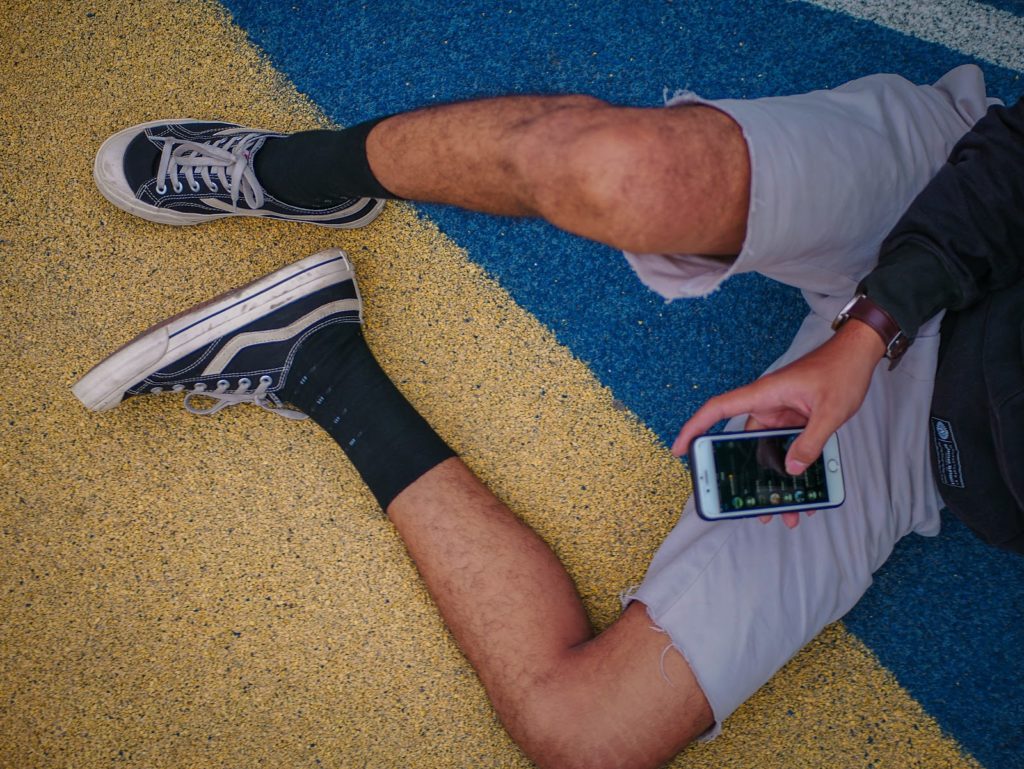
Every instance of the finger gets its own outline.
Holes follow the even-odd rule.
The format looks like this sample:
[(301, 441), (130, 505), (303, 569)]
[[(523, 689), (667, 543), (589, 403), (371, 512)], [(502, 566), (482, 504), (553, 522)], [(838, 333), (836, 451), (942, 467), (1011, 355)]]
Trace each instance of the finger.
[(696, 437), (706, 432), (722, 418), (717, 415), (721, 412), (717, 398), (712, 398), (696, 411), (690, 419), (683, 425), (678, 436), (674, 442), (671, 451), (676, 456), (681, 456), (688, 453), (690, 445)]
[(687, 453), (693, 440), (700, 435), (705, 433), (718, 422), (746, 411), (744, 405), (747, 401), (747, 396), (742, 392), (748, 387), (744, 387), (709, 399), (683, 426), (671, 449), (672, 453), (676, 456), (681, 456)]
[(781, 515), (783, 522), (789, 529), (793, 529), (799, 525), (799, 513), (783, 513)]
[(765, 425), (753, 416), (749, 416), (745, 423), (744, 428), (745, 431), (749, 431), (762, 430), (766, 429)]
[(766, 524), (770, 523), (773, 517), (772, 515), (763, 515), (758, 517), (758, 519), (761, 523)]
[(811, 511), (806, 511), (806, 515), (809, 517), (813, 516), (819, 511), (815, 510), (809, 510)]
[(821, 455), (824, 445), (832, 434), (841, 425), (842, 420), (831, 419), (812, 414), (811, 418), (802, 432), (794, 441), (787, 454), (786, 461), (786, 471), (792, 475), (798, 475), (802, 472)]
[(752, 423), (748, 421), (747, 425), (756, 423), (757, 427), (746, 426), (745, 430), (760, 429), (776, 429), (800, 427), (805, 426), (808, 420), (807, 415), (790, 408), (780, 408), (773, 411), (761, 411), (751, 418), (756, 420)]

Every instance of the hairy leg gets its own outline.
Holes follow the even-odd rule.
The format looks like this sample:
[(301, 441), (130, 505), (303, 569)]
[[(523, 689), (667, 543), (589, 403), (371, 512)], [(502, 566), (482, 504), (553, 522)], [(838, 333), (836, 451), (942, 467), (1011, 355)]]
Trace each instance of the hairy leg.
[(541, 767), (654, 767), (665, 761), (712, 724), (711, 710), (686, 662), (674, 649), (666, 653), (668, 637), (652, 625), (643, 606), (636, 602), (608, 629), (595, 638), (572, 582), (553, 552), (478, 481), (459, 459), (452, 458), (437, 466), (400, 493), (387, 509), (455, 639), (479, 675), (504, 725), (528, 756)]
[(365, 144), (371, 169), (385, 187), (406, 199), (445, 203), (495, 214), (541, 217), (566, 230), (620, 248), (641, 252), (666, 252), (729, 255), (738, 253), (743, 243), (749, 200), (749, 156), (739, 127), (727, 115), (710, 107), (636, 108), (614, 106), (587, 96), (516, 96), (452, 104), (396, 115), (374, 126)]

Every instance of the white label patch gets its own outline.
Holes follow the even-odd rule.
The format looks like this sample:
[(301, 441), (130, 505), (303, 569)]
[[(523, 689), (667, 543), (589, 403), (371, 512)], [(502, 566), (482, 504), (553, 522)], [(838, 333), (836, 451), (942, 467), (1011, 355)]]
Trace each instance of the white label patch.
[(945, 485), (958, 488), (965, 488), (958, 447), (952, 425), (947, 421), (932, 416), (931, 420), (939, 480)]

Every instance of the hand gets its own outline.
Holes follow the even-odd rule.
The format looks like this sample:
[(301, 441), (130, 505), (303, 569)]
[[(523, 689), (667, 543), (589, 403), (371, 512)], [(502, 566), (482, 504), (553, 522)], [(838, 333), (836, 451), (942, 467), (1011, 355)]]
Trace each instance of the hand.
[[(745, 413), (749, 415), (745, 430), (806, 426), (790, 447), (785, 459), (785, 470), (792, 475), (798, 475), (819, 457), (828, 438), (858, 410), (864, 399), (874, 370), (885, 349), (882, 340), (872, 328), (852, 318), (835, 335), (814, 351), (748, 385), (712, 398), (705, 403), (682, 428), (672, 447), (672, 453), (677, 456), (687, 453), (691, 442), (721, 420)], [(792, 528), (799, 524), (798, 513), (784, 513), (781, 517), (787, 527)], [(773, 516), (762, 516), (761, 521), (768, 522)]]

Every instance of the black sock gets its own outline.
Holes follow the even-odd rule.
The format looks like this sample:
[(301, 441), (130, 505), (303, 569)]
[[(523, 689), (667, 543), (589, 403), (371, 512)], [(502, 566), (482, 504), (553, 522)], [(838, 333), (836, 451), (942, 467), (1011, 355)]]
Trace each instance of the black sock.
[(331, 435), (344, 451), (384, 510), (398, 494), (429, 470), (455, 454), (408, 402), (380, 367), (370, 351), (359, 327), (349, 324), (339, 324), (319, 330), (301, 345), (295, 357), (286, 384), (279, 395), (308, 415)]
[(253, 166), (259, 183), (274, 197), (285, 203), (302, 208), (319, 209), (333, 207), (346, 199), (362, 197), (400, 199), (381, 185), (370, 168), (366, 153), (366, 139), (373, 127), (386, 118), (382, 117), (340, 130), (316, 130), (300, 132), (284, 137), (267, 139), (254, 157)]

